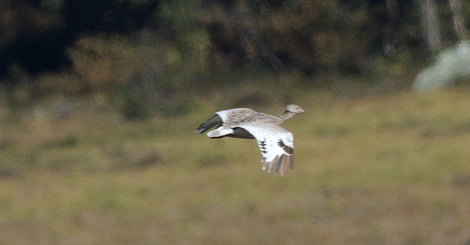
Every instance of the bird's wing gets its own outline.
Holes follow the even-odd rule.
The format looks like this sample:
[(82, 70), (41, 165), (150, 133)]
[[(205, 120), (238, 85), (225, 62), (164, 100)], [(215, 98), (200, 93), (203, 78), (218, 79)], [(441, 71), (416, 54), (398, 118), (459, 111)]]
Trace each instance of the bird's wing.
[(201, 124), (199, 126), (195, 131), (197, 133), (201, 134), (213, 127), (218, 127), (222, 125), (224, 123), (218, 114), (216, 114)]
[(218, 135), (214, 137), (220, 137), (232, 133), (229, 129), (232, 128), (240, 123), (245, 121), (253, 116), (256, 112), (250, 109), (246, 108), (236, 108), (238, 109), (233, 109), (218, 111), (210, 118), (201, 124), (199, 126), (194, 132), (201, 134), (210, 129), (214, 127), (218, 128), (222, 125), (226, 127), (223, 132), (213, 133)]
[(293, 141), (294, 139), (293, 134), (277, 124), (271, 123), (270, 124), (252, 125), (237, 125), (244, 129), (254, 136), (261, 151), (262, 157), (261, 161), (263, 164), (262, 169), (276, 174), (279, 170), (281, 175), (284, 175), (287, 169), (292, 170), (294, 157), (293, 152), (294, 146)]
[(232, 109), (219, 111), (214, 114), (218, 115), (220, 117), (224, 124), (230, 124), (225, 126), (227, 126), (237, 124), (244, 120), (248, 118), (250, 118), (257, 113), (256, 111), (246, 108), (235, 108), (237, 109)]

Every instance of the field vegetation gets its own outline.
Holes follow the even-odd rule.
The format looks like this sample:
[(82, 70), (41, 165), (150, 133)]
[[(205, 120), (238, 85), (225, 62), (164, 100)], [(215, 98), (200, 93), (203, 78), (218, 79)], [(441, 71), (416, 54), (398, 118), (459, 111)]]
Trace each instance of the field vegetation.
[[(468, 79), (457, 75), (469, 73), (465, 64), (469, 6), (468, 1), (414, 1), (392, 0), (364, 1), (298, 0), (100, 0), (0, 0), (0, 172), (0, 244), (369, 244), (470, 244), (470, 101)], [(211, 140), (194, 132), (198, 125), (219, 110), (237, 107), (247, 107), (273, 114), (279, 113), (290, 103), (300, 104), (307, 112), (287, 121), (284, 126), (295, 134), (295, 169), (282, 176), (261, 171), (260, 152), (255, 141), (235, 139)], [(434, 67), (423, 83), (450, 86), (444, 90), (415, 93), (410, 91), (418, 73), (428, 65)], [(439, 51), (456, 46), (464, 48), (450, 55), (439, 56)], [(443, 65), (432, 66), (437, 57), (447, 57)]]
[(388, 95), (346, 97), (330, 91), (297, 89), (282, 93), (282, 88), (273, 88), (258, 97), (281, 101), (253, 108), (275, 114), (282, 110), (285, 98), (303, 106), (307, 111), (284, 124), (295, 134), (296, 156), (294, 170), (281, 177), (261, 170), (259, 150), (254, 141), (234, 139), (209, 140), (206, 136), (194, 134), (194, 129), (216, 110), (223, 108), (217, 104), (225, 97), (225, 106), (235, 103), (228, 90), (199, 99), (187, 115), (136, 121), (126, 120), (109, 99), (98, 95), (77, 99), (73, 108), (66, 115), (52, 116), (54, 106), (65, 98), (54, 96), (44, 98), (39, 107), (2, 108), (0, 184), (0, 244), (347, 244), (467, 244), (470, 240), (470, 150), (468, 142), (470, 134), (470, 97), (465, 86), (442, 91), (419, 94), (403, 91)]

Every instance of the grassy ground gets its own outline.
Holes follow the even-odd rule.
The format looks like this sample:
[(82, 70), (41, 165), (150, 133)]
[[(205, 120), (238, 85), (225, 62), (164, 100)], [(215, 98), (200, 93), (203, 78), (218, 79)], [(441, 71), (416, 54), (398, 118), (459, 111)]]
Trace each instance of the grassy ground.
[[(469, 244), (470, 238), (470, 95), (458, 89), (451, 89), (440, 93), (414, 94), (404, 92), (389, 96), (352, 99), (339, 99), (325, 92), (311, 93), (298, 93), (295, 102), (305, 108), (307, 112), (284, 123), (296, 136), (296, 156), (294, 170), (283, 177), (262, 171), (259, 150), (254, 141), (235, 139), (210, 140), (204, 135), (196, 135), (193, 130), (217, 109), (212, 100), (201, 101), (191, 114), (183, 117), (137, 122), (125, 122), (114, 112), (93, 97), (64, 117), (38, 116), (38, 108), (12, 113), (3, 107), (0, 134), (0, 244)], [(279, 106), (262, 108), (264, 112), (278, 113), (283, 109)]]

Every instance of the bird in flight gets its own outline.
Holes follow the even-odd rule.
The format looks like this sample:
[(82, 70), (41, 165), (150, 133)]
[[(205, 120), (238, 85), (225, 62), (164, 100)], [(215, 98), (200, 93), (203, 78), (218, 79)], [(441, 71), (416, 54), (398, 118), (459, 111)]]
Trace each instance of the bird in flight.
[(256, 139), (261, 152), (262, 169), (275, 173), (279, 171), (282, 176), (286, 173), (287, 169), (292, 170), (293, 166), (293, 154), (294, 146), (293, 142), (294, 138), (292, 133), (280, 126), (286, 120), (300, 113), (306, 112), (300, 106), (292, 104), (286, 107), (282, 115), (271, 115), (259, 112), (246, 108), (239, 108), (219, 111), (213, 116), (200, 125), (195, 132), (201, 134), (214, 127), (217, 127), (206, 134), (212, 139), (217, 138), (228, 137), (250, 139)]

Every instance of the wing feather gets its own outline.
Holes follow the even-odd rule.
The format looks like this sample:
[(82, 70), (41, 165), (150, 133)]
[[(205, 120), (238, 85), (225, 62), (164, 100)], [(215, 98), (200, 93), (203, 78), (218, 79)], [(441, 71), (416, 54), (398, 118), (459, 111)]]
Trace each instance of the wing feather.
[(210, 118), (203, 123), (196, 129), (196, 133), (203, 133), (214, 127), (216, 128), (206, 134), (211, 138), (233, 137), (237, 138), (256, 139), (261, 152), (262, 169), (275, 173), (280, 172), (281, 176), (285, 174), (287, 169), (292, 170), (294, 157), (293, 152), (294, 146), (293, 142), (294, 138), (292, 133), (280, 126), (282, 122), (292, 116), (287, 117), (275, 116), (263, 113), (259, 113), (253, 110), (246, 108), (239, 108), (227, 110), (217, 111), (214, 116)]
[(256, 139), (262, 155), (261, 161), (263, 164), (262, 169), (270, 172), (277, 173), (279, 170), (281, 175), (284, 175), (287, 169), (292, 170), (293, 166), (293, 150), (294, 146), (293, 141), (294, 139), (292, 133), (277, 124), (262, 125), (237, 125), (249, 132)]

